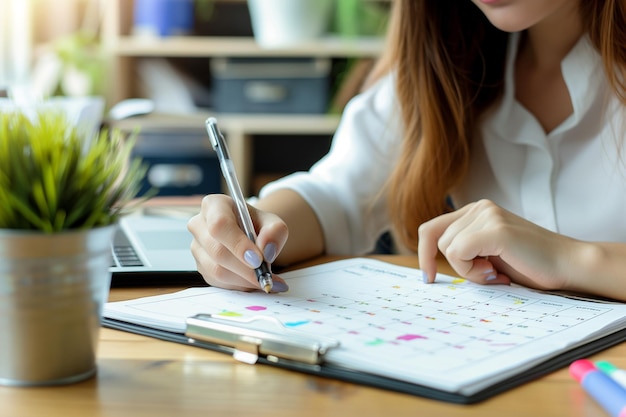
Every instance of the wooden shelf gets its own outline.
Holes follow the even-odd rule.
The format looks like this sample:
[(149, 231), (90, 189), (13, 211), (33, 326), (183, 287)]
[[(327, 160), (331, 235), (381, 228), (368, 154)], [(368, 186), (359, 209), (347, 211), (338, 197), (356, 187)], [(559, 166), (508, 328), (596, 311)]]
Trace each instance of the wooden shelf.
[(192, 114), (179, 115), (165, 114), (153, 114), (146, 116), (135, 117), (111, 123), (112, 127), (131, 132), (138, 128), (142, 131), (167, 130), (197, 130), (204, 133), (205, 120), (209, 117), (213, 116), (218, 118), (220, 127), (227, 139), (229, 148), (244, 194), (248, 195), (255, 190), (252, 183), (251, 160), (251, 152), (253, 148), (253, 136), (266, 134), (289, 135), (333, 135), (340, 121), (340, 115), (256, 114), (218, 114), (206, 111), (199, 111)]
[[(329, 35), (318, 40), (300, 44), (296, 47), (267, 49), (260, 47), (252, 36), (203, 36), (145, 37), (132, 35), (132, 24), (133, 0), (106, 0), (105, 14), (102, 24), (102, 42), (108, 58), (109, 86), (107, 93), (107, 103), (112, 104), (137, 95), (137, 87), (142, 82), (137, 72), (138, 63), (143, 58), (176, 58), (253, 57), (279, 58), (300, 57), (325, 58), (377, 58), (385, 48), (385, 40), (381, 37), (365, 37), (351, 38)], [(154, 114), (144, 117), (138, 117), (112, 123), (114, 127), (130, 131), (137, 127), (145, 132), (161, 129), (165, 131), (189, 129), (203, 131), (206, 118), (213, 115), (218, 117), (221, 128), (226, 136), (244, 193), (248, 195), (253, 187), (252, 157), (255, 135), (278, 135), (293, 136), (320, 135), (333, 135), (340, 121), (340, 115), (318, 114), (305, 115), (291, 114), (217, 114), (200, 110), (188, 115), (174, 115)], [(242, 3), (246, 0), (218, 0), (223, 1), (237, 1)]]
[(158, 129), (170, 127), (175, 127), (181, 129), (197, 129), (203, 131), (205, 120), (209, 117), (218, 117), (221, 129), (248, 135), (255, 134), (290, 134), (304, 131), (311, 134), (333, 134), (340, 120), (340, 115), (322, 114), (318, 115), (284, 114), (238, 114), (218, 113), (207, 111), (199, 111), (194, 113), (181, 115), (167, 114), (153, 114), (146, 116), (135, 117), (115, 122), (115, 126), (127, 130), (131, 130), (135, 127), (140, 126), (146, 129)]
[(327, 37), (318, 41), (303, 43), (294, 48), (267, 49), (259, 46), (252, 37), (204, 37), (184, 36), (161, 38), (146, 38), (130, 36), (122, 36), (113, 40), (108, 47), (109, 52), (119, 56), (136, 57), (151, 57), (155, 56), (178, 57), (208, 57), (212, 56), (239, 57), (247, 57), (251, 56), (266, 57), (373, 57), (380, 55), (385, 41), (379, 37), (348, 39), (337, 37)]

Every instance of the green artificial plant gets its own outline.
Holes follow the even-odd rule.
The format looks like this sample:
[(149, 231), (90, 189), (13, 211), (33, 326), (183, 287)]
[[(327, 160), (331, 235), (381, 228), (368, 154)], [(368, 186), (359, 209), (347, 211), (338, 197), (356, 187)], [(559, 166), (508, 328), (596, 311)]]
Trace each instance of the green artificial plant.
[(93, 138), (87, 138), (59, 111), (41, 111), (32, 118), (21, 112), (0, 113), (0, 229), (38, 230), (48, 234), (73, 229), (87, 229), (114, 224), (127, 206), (136, 197), (147, 169), (138, 158), (130, 158), (135, 136), (128, 138), (122, 132), (115, 130), (103, 130)]

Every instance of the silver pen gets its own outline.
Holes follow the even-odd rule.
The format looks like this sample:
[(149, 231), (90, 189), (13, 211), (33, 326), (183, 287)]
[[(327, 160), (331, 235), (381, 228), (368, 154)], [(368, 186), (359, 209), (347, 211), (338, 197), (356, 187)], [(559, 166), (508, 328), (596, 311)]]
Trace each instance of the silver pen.
[[(257, 236), (250, 215), (247, 205), (239, 184), (233, 162), (231, 158), (223, 136), (218, 127), (216, 119), (211, 117), (206, 120), (206, 127), (212, 146), (216, 153), (219, 161), (222, 173), (225, 179), (230, 193), (236, 205), (241, 226), (244, 232), (253, 243), (256, 243)], [(260, 266), (255, 271), (260, 287), (267, 293), (271, 291), (273, 284), (269, 265), (264, 259)]]

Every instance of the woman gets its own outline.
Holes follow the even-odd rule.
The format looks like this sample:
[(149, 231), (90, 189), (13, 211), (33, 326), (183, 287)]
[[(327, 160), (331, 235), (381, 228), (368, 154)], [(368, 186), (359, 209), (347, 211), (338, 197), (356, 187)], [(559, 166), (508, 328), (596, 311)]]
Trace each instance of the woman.
[[(258, 288), (253, 268), (263, 259), (286, 264), (322, 254), (362, 254), (372, 250), (379, 235), (391, 230), (400, 250), (417, 252), (426, 283), (434, 281), (436, 253), (441, 252), (459, 275), (478, 283), (492, 284), (518, 283), (541, 289), (571, 290), (626, 300), (626, 73), (626, 3), (622, 0), (464, 0), (460, 1), (395, 0), (387, 50), (372, 75), (371, 85), (348, 104), (328, 155), (307, 173), (297, 173), (264, 187), (252, 216), (258, 231), (257, 247), (239, 230), (231, 198), (215, 195), (204, 198), (202, 210), (188, 225), (195, 238), (191, 248), (203, 277), (212, 285), (236, 289)], [(287, 290), (283, 281), (276, 276), (274, 291)]]

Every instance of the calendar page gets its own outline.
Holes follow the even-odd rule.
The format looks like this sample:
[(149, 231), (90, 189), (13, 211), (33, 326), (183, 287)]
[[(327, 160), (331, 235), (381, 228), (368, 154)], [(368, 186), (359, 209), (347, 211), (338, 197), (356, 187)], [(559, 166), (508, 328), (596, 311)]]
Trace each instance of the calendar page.
[(327, 362), (353, 369), (448, 391), (469, 394), (476, 392), (498, 380), (503, 380), (555, 355), (618, 330), (625, 325), (626, 305), (575, 299), (508, 285), (481, 285), (439, 273), (434, 284), (423, 284), (420, 271), (370, 259), (358, 258), (333, 262), (283, 274), (290, 288), (287, 293), (241, 292), (208, 287), (190, 289), (172, 294), (106, 304), (105, 317), (147, 325), (151, 327), (184, 333), (186, 318), (202, 312), (225, 317), (249, 318), (270, 315), (287, 327), (307, 334), (335, 338), (341, 344), (326, 354)]

